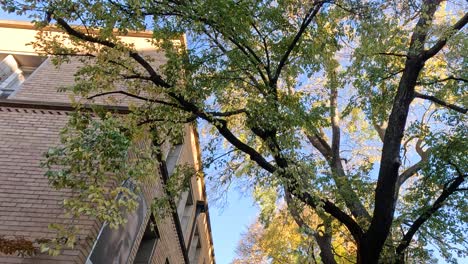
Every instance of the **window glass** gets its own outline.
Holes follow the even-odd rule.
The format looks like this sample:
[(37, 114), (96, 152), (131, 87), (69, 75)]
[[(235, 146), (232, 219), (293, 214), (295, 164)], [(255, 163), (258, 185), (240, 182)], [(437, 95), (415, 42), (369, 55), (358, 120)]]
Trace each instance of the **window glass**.
[(146, 227), (145, 232), (140, 243), (134, 262), (134, 264), (146, 264), (151, 262), (151, 258), (153, 254), (155, 246), (157, 242), (160, 237), (159, 232), (155, 223), (152, 219), (150, 219)]

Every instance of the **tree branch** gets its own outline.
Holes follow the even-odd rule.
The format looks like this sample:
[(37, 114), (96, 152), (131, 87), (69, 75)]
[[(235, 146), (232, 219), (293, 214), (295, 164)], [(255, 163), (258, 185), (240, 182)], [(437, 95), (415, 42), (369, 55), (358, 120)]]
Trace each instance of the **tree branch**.
[[(319, 202), (323, 204), (323, 209), (332, 216), (345, 225), (352, 235), (358, 243), (362, 237), (363, 233), (361, 228), (355, 221), (355, 220), (348, 215), (330, 201), (325, 199), (320, 199)], [(286, 194), (293, 195), (306, 204), (313, 208), (319, 206), (314, 198), (309, 194), (305, 192), (301, 192), (300, 194), (289, 191), (289, 188), (285, 188)], [(299, 223), (304, 222), (299, 217)], [(296, 212), (293, 216), (295, 219), (294, 215), (298, 216)]]
[(408, 168), (402, 173), (399, 175), (397, 184), (396, 193), (397, 197), (400, 188), (407, 180), (418, 172), (427, 161), (429, 157), (429, 153), (431, 149), (423, 150), (422, 145), (423, 141), (422, 138), (419, 138), (415, 146), (415, 149), (421, 158), (421, 160)]
[[(279, 176), (283, 177), (288, 183), (284, 185), (286, 193), (289, 193), (297, 198), (304, 203), (314, 208), (321, 206), (324, 210), (346, 226), (357, 242), (361, 241), (363, 233), (361, 228), (354, 219), (344, 212), (332, 202), (326, 199), (316, 199), (302, 187), (297, 177), (294, 176), (287, 173), (282, 173), (284, 174)], [(283, 169), (285, 172), (289, 165), (287, 159), (281, 156), (279, 147), (277, 147), (277, 142), (275, 142), (275, 138), (267, 138), (266, 141), (272, 141), (271, 145), (274, 145), (269, 147), (272, 151), (273, 156), (279, 168)], [(350, 209), (354, 209), (353, 204), (352, 204)]]
[(121, 94), (129, 97), (148, 102), (156, 103), (164, 105), (169, 106), (183, 110), (184, 110), (184, 108), (177, 104), (164, 101), (163, 100), (153, 99), (148, 98), (133, 94), (130, 93), (125, 91), (120, 90), (118, 91), (112, 91), (99, 93), (91, 96), (86, 99), (90, 100), (99, 97), (114, 94)]
[(433, 96), (423, 94), (416, 92), (414, 92), (414, 96), (417, 98), (425, 99), (433, 102), (439, 105), (444, 106), (450, 109), (460, 113), (465, 114), (467, 113), (468, 109), (464, 108), (463, 107), (448, 103), (437, 98)]
[(285, 194), (285, 199), (288, 209), (288, 210), (293, 218), (297, 225), (304, 230), (307, 234), (311, 236), (315, 235), (316, 231), (311, 228), (302, 218), (296, 207), (293, 203), (294, 203), (293, 198), (291, 194), (286, 187), (284, 188)]
[(252, 23), (252, 26), (262, 40), (263, 46), (265, 52), (266, 60), (267, 64), (265, 68), (266, 72), (267, 72), (268, 78), (272, 79), (271, 72), (271, 64), (269, 52), (267, 43), (267, 39), (266, 36), (263, 35), (255, 24), (256, 23)]
[(457, 166), (454, 166), (457, 172), (458, 176), (451, 182), (445, 186), (442, 192), (429, 209), (428, 209), (417, 218), (410, 227), (404, 236), (402, 240), (398, 246), (396, 250), (397, 254), (402, 254), (404, 250), (408, 247), (414, 235), (425, 222), (444, 205), (445, 201), (450, 197), (450, 195), (457, 191), (458, 187), (462, 184), (467, 176), (460, 171)]
[(363, 218), (369, 220), (371, 219), (370, 215), (360, 201), (359, 198), (354, 191), (353, 191), (347, 178), (347, 176), (341, 163), (341, 160), (333, 161), (333, 153), (332, 149), (329, 145), (323, 138), (323, 137), (316, 133), (314, 134), (306, 133), (306, 136), (311, 143), (323, 156), (329, 165), (332, 171), (332, 176), (338, 188), (338, 192), (345, 202), (346, 205), (350, 210), (353, 216), (357, 218)]
[[(157, 100), (145, 98), (137, 95), (130, 94), (124, 91), (106, 92), (108, 93), (121, 93), (141, 100), (150, 101), (157, 103), (165, 104), (171, 106), (190, 112), (214, 125), (223, 136), (234, 146), (245, 153), (249, 155), (251, 159), (255, 161), (259, 166), (272, 173), (277, 169), (272, 165), (259, 153), (254, 149), (241, 141), (228, 129), (226, 121), (214, 118), (212, 115), (209, 115), (200, 109), (194, 104), (184, 99), (183, 97), (172, 92), (168, 92), (167, 94), (174, 99), (179, 102), (180, 105)], [(106, 40), (102, 40), (82, 33), (72, 28), (67, 22), (60, 18), (55, 18), (60, 26), (70, 35), (80, 39), (86, 41), (106, 46), (112, 48), (117, 48), (116, 44)], [(172, 86), (165, 82), (160, 75), (159, 76), (147, 61), (137, 53), (129, 51), (129, 56), (139, 63), (151, 76), (153, 83), (165, 88), (169, 88)], [(99, 96), (106, 94), (102, 92)]]
[(373, 123), (373, 126), (382, 142), (384, 141), (386, 126), (387, 128), (387, 122), (385, 121), (380, 125), (375, 122), (371, 122)]
[(243, 45), (233, 37), (227, 36), (227, 39), (231, 41), (235, 46), (237, 46), (240, 51), (245, 54), (245, 55), (249, 60), (254, 67), (257, 68), (259, 74), (261, 78), (265, 84), (268, 84), (268, 79), (264, 74), (261, 68), (260, 69), (260, 65), (263, 65), (263, 63), (253, 50), (248, 46)]
[[(159, 122), (166, 122), (171, 121), (171, 120), (159, 118), (151, 118), (153, 119), (148, 119), (138, 122), (138, 124), (139, 126), (150, 123)], [(193, 115), (183, 120), (182, 120), (176, 123), (182, 123), (187, 124), (185, 123), (190, 123), (196, 120), (197, 116)]]
[[(207, 35), (210, 40), (220, 49), (223, 54), (229, 57), (229, 52), (219, 41), (216, 37), (211, 35), (206, 29), (201, 30)], [(265, 96), (268, 95), (262, 89), (256, 78), (250, 73), (246, 71), (244, 71), (249, 79), (254, 83), (254, 87), (262, 94)]]
[[(72, 36), (85, 41), (98, 44), (112, 48), (116, 48), (117, 44), (113, 43), (113, 42), (97, 38), (90, 35), (85, 34), (72, 28), (66, 21), (58, 17), (54, 17), (58, 24), (64, 29), (66, 33)], [(162, 78), (145, 59), (136, 52), (132, 51), (128, 51), (128, 55), (141, 65), (150, 75), (152, 81), (157, 85), (166, 88), (172, 87), (167, 83)]]
[(320, 214), (319, 211), (316, 211), (317, 215), (325, 222), (325, 231), (323, 235), (318, 232), (310, 227), (303, 219), (299, 211), (298, 213), (296, 206), (293, 203), (293, 199), (290, 193), (284, 187), (285, 193), (285, 199), (287, 203), (288, 210), (293, 218), (297, 225), (305, 231), (309, 236), (313, 236), (319, 246), (320, 250), (320, 255), (324, 264), (335, 264), (337, 263), (334, 258), (334, 252), (333, 247), (331, 243), (331, 238), (332, 238), (330, 234), (331, 230), (331, 221), (330, 217), (324, 214)]
[(243, 113), (245, 113), (247, 112), (246, 109), (237, 109), (239, 110), (235, 110), (224, 112), (216, 112), (214, 111), (208, 112), (206, 113), (213, 116), (222, 117), (226, 117)]
[(332, 163), (334, 164), (341, 161), (340, 156), (340, 138), (341, 134), (339, 122), (338, 103), (338, 90), (336, 86), (336, 78), (334, 70), (332, 70), (332, 75), (330, 78), (331, 85), (330, 94), (330, 112), (332, 131), (332, 145), (331, 149), (332, 153)]
[(332, 157), (332, 152), (331, 148), (327, 142), (319, 135), (316, 133), (312, 134), (306, 132), (305, 134), (309, 141), (313, 146), (315, 148), (320, 152), (327, 162), (331, 161)]
[(387, 52), (378, 52), (380, 53), (376, 53), (376, 55), (394, 56), (399, 57), (403, 57), (408, 58), (408, 55), (404, 54), (397, 53)]
[[(186, 99), (181, 95), (168, 90), (167, 95), (178, 102), (177, 104), (142, 97), (137, 95), (133, 95), (123, 91), (115, 91), (110, 93), (116, 93), (125, 94), (141, 100), (164, 104), (175, 107), (194, 114), (194, 115), (207, 121), (211, 124), (216, 127), (220, 134), (237, 149), (245, 153), (262, 168), (271, 173), (275, 172), (277, 168), (269, 162), (258, 152), (235, 136), (228, 127), (227, 121), (215, 118), (212, 114), (206, 112), (194, 103)], [(363, 232), (356, 222), (339, 208), (331, 202), (325, 199), (321, 199), (320, 203), (323, 203), (323, 209), (344, 224), (350, 231), (357, 240), (360, 240)], [(85, 34), (74, 29), (64, 20), (60, 18), (55, 18), (57, 22), (64, 30), (68, 34), (81, 40), (106, 46), (112, 48), (119, 48), (115, 43)], [(145, 59), (135, 52), (129, 50), (128, 55), (141, 65), (149, 74), (154, 84), (166, 88), (170, 88), (173, 86), (163, 80), (161, 76), (157, 73)], [(277, 72), (279, 77), (281, 69), (284, 65), (306, 28), (318, 11), (323, 2), (319, 2), (312, 11), (312, 12), (304, 22), (300, 31), (296, 36), (287, 52), (283, 57)], [(304, 192), (300, 192), (297, 197), (311, 206), (318, 207), (318, 202), (308, 193)], [(238, 44), (241, 51), (249, 53), (239, 44)], [(90, 98), (106, 94), (94, 95)]]
[(153, 80), (149, 77), (142, 76), (138, 74), (127, 75), (123, 74), (119, 74), (124, 80), (128, 80), (137, 79), (151, 81)]
[(449, 33), (445, 36), (437, 41), (431, 48), (427, 50), (422, 53), (422, 58), (423, 60), (427, 60), (434, 56), (444, 47), (448, 40), (448, 39), (465, 26), (468, 22), (468, 13), (464, 13), (466, 14), (452, 26)]
[(425, 161), (421, 160), (420, 161), (414, 164), (408, 168), (402, 173), (398, 176), (397, 191), (398, 191), (401, 186), (411, 177), (417, 173), (422, 167)]
[(326, 1), (320, 1), (316, 3), (315, 3), (314, 7), (310, 8), (303, 21), (298, 31), (289, 45), (285, 53), (280, 60), (278, 66), (272, 79), (271, 82), (274, 83), (278, 80), (282, 70), (288, 60), (291, 53), (297, 45), (303, 34), (308, 26), (309, 26), (313, 19), (317, 14), (322, 6), (325, 2)]
[(420, 85), (430, 85), (442, 82), (447, 82), (445, 81), (453, 80), (463, 82), (468, 82), (468, 80), (464, 78), (452, 76), (449, 76), (449, 77), (437, 80), (430, 82), (424, 83), (426, 82), (418, 82), (415, 84)]

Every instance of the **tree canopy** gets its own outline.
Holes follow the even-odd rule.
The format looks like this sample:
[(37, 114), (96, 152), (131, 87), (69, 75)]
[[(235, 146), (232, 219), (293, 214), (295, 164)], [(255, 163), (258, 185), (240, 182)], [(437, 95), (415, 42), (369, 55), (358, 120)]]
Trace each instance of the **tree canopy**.
[[(1, 0), (2, 7), (9, 12), (30, 15), (40, 28), (52, 25), (66, 34), (60, 37), (44, 33), (39, 35), (35, 47), (39, 52), (52, 55), (56, 64), (65, 63), (72, 56), (78, 57), (85, 63), (76, 76), (76, 84), (69, 90), (85, 98), (97, 98), (104, 95), (124, 94), (142, 102), (131, 106), (131, 113), (123, 118), (126, 122), (102, 121), (106, 128), (116, 123), (116, 143), (123, 145), (112, 149), (118, 151), (143, 129), (157, 129), (153, 140), (178, 137), (183, 124), (197, 121), (204, 129), (205, 166), (215, 166), (218, 173), (206, 176), (221, 187), (237, 179), (252, 186), (273, 189), (277, 199), (285, 199), (291, 215), (302, 230), (311, 229), (303, 208), (313, 209), (322, 220), (335, 222), (346, 228), (356, 245), (354, 260), (358, 263), (402, 263), (413, 259), (430, 260), (430, 243), (449, 261), (456, 262), (455, 256), (468, 255), (466, 214), (467, 138), (466, 114), (467, 38), (465, 26), (468, 21), (466, 1), (416, 0), (390, 1), (318, 0), (304, 1), (282, 0), (271, 1), (251, 0), (240, 1), (218, 0), (191, 1), (177, 0), (145, 1), (69, 1)], [(150, 59), (120, 40), (118, 35), (141, 30), (153, 30), (154, 50), (164, 50), (168, 61), (164, 66), (154, 67)], [(190, 45), (182, 49), (171, 40), (185, 32)], [(54, 173), (61, 187), (71, 188), (64, 182), (76, 174)], [(88, 125), (72, 127), (84, 133), (100, 133)], [(319, 243), (321, 252), (330, 252), (330, 242)], [(103, 148), (95, 148), (95, 156)], [(122, 173), (130, 169), (122, 166)], [(337, 262), (331, 257), (327, 263)], [(122, 82), (127, 89), (120, 90)]]
[[(302, 230), (297, 224), (284, 205), (280, 205), (278, 209), (267, 222), (259, 218), (247, 228), (247, 232), (243, 234), (236, 249), (236, 256), (232, 264), (237, 264), (256, 263), (260, 264), (267, 263), (277, 264), (286, 263), (318, 263), (327, 262), (329, 257), (335, 258), (337, 263), (354, 263), (353, 259), (356, 249), (355, 245), (351, 238), (343, 226), (337, 225), (333, 226), (331, 221), (325, 221), (320, 218), (310, 210), (307, 211), (307, 224), (315, 231), (312, 233)], [(331, 243), (330, 252), (321, 252), (317, 243)]]

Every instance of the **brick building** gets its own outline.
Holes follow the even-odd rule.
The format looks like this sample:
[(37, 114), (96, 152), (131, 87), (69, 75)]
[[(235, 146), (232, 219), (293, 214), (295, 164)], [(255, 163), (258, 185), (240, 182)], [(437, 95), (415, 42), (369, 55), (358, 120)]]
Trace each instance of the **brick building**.
[[(45, 170), (39, 166), (45, 151), (58, 143), (60, 130), (67, 121), (70, 113), (73, 109), (69, 103), (69, 94), (56, 92), (58, 88), (73, 83), (74, 73), (80, 65), (76, 60), (56, 68), (48, 58), (39, 57), (27, 43), (33, 41), (36, 32), (31, 24), (11, 21), (0, 21), (0, 124), (0, 221), (0, 238), (6, 239), (22, 237), (31, 240), (56, 236), (47, 226), (52, 223), (62, 223), (68, 220), (61, 205), (68, 192), (52, 189), (44, 175)], [(155, 220), (149, 209), (152, 198), (162, 195), (164, 182), (178, 163), (191, 164), (197, 169), (200, 165), (200, 152), (196, 129), (187, 125), (183, 144), (165, 147), (166, 165), (160, 167), (157, 181), (144, 187), (139, 197), (140, 202), (136, 211), (128, 216), (128, 223), (118, 229), (112, 229), (104, 223), (85, 217), (79, 219), (80, 235), (89, 239), (81, 239), (73, 249), (66, 249), (58, 256), (54, 257), (39, 253), (32, 256), (0, 255), (0, 263), (148, 263), (169, 264), (193, 263), (208, 264), (215, 263), (208, 210), (203, 178), (192, 178), (189, 190), (173, 199), (178, 211), (162, 220)], [(146, 39), (152, 37), (149, 32), (127, 34), (124, 40), (135, 44), (136, 49), (154, 57), (154, 64), (163, 64), (165, 59), (163, 54), (152, 51)], [(107, 107), (123, 114), (128, 110), (124, 105)], [(150, 227), (151, 223), (155, 225), (154, 229)]]

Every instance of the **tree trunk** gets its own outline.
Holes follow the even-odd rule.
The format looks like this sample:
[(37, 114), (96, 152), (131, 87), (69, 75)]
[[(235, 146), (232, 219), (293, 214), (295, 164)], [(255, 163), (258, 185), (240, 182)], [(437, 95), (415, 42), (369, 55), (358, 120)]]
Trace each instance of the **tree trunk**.
[(375, 249), (371, 247), (367, 241), (360, 241), (362, 242), (358, 244), (357, 255), (357, 264), (377, 264), (379, 259), (380, 251)]
[(321, 236), (321, 234), (317, 234), (314, 236), (320, 249), (320, 255), (321, 259), (324, 264), (337, 264), (336, 260), (335, 260), (332, 248), (332, 242), (331, 244), (332, 239), (331, 235), (327, 233), (323, 233)]
[(405, 264), (405, 257), (404, 253), (400, 254), (401, 255), (396, 254), (391, 256), (388, 256), (384, 259), (380, 258), (382, 251), (379, 251), (377, 247), (374, 243), (367, 241), (363, 241), (358, 244), (357, 255), (357, 264), (378, 264), (376, 263), (383, 264)]

